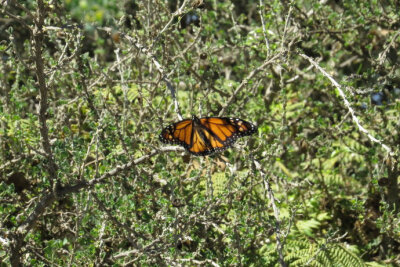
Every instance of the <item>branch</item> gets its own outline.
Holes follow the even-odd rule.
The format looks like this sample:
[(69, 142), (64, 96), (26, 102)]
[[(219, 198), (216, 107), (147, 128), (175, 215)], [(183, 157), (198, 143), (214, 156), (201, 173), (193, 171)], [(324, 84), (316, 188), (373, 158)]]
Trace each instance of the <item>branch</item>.
[(174, 20), (177, 17), (183, 14), (184, 13), (183, 11), (187, 4), (188, 0), (184, 0), (184, 1), (179, 9), (175, 11), (172, 15), (172, 16), (168, 22), (164, 27), (158, 34), (153, 43), (151, 46), (152, 47), (154, 47), (155, 44), (162, 34), (167, 30)]
[[(46, 15), (46, 11), (43, 0), (38, 0), (36, 14), (33, 18), (34, 26), (31, 37), (33, 57), (35, 64), (35, 72), (37, 77), (40, 97), (39, 108), (39, 127), (41, 138), (42, 147), (45, 152), (46, 160), (48, 161), (47, 168), (52, 186), (52, 190), (49, 194), (45, 195), (37, 205), (35, 209), (25, 222), (18, 228), (18, 230), (26, 228), (31, 229), (39, 216), (43, 213), (46, 207), (56, 199), (56, 195), (55, 195), (58, 184), (57, 179), (57, 169), (52, 152), (48, 134), (48, 128), (46, 123), (48, 106), (47, 101), (48, 88), (46, 84), (44, 69), (44, 62), (42, 52), (44, 35), (43, 26)], [(21, 233), (21, 231), (17, 231), (13, 236), (14, 241), (11, 246), (11, 250), (10, 261), (13, 266), (21, 266), (21, 251), (26, 233)], [(24, 8), (21, 4), (19, 7)]]
[(183, 152), (184, 148), (173, 146), (168, 146), (166, 147), (162, 147), (156, 150), (152, 150), (150, 153), (128, 163), (117, 167), (97, 178), (94, 178), (89, 181), (82, 181), (76, 184), (57, 189), (56, 195), (52, 192), (46, 193), (41, 199), (27, 219), (18, 228), (13, 238), (14, 240), (12, 247), (13, 254), (10, 256), (10, 260), (14, 266), (20, 266), (20, 250), (22, 247), (24, 242), (24, 238), (33, 227), (38, 219), (44, 212), (46, 208), (50, 206), (55, 201), (64, 197), (69, 194), (76, 193), (83, 189), (91, 188), (95, 185), (105, 180), (129, 169), (141, 163), (162, 152), (171, 152), (169, 151)]
[[(148, 240), (149, 239), (142, 234), (137, 232), (132, 228), (129, 227), (131, 226), (120, 222), (104, 204), (97, 196), (96, 194), (92, 192), (92, 194), (91, 194), (94, 198), (100, 209), (101, 210), (105, 212), (110, 220), (120, 229), (124, 229), (126, 231), (120, 234), (124, 234), (125, 237), (135, 249), (139, 249), (139, 244), (132, 238), (133, 236), (138, 237), (140, 237), (146, 240)], [(124, 233), (126, 232), (129, 234)]]
[(277, 58), (281, 56), (281, 53), (279, 53), (277, 54), (271, 58), (264, 61), (264, 63), (249, 73), (249, 74), (241, 83), (235, 90), (232, 95), (228, 100), (226, 104), (224, 105), (219, 113), (219, 116), (222, 116), (225, 112), (226, 108), (231, 105), (231, 104), (237, 95), (243, 88), (248, 82), (251, 79), (259, 72), (265, 68), (265, 67), (274, 62)]
[(39, 86), (40, 101), (39, 106), (39, 125), (43, 150), (44, 150), (48, 161), (49, 162), (47, 166), (51, 184), (52, 182), (53, 187), (56, 183), (53, 182), (57, 180), (57, 171), (58, 167), (55, 163), (50, 144), (48, 133), (48, 129), (46, 121), (47, 116), (48, 100), (48, 88), (46, 84), (44, 69), (44, 62), (42, 53), (44, 34), (43, 28), (46, 12), (44, 4), (42, 0), (38, 1), (37, 19), (35, 19), (35, 26), (33, 32), (33, 37), (32, 41), (33, 45), (33, 55), (36, 67), (35, 71), (36, 73)]
[[(166, 84), (171, 93), (171, 95), (173, 99), (175, 107), (175, 111), (177, 114), (180, 120), (182, 120), (179, 104), (177, 101), (176, 96), (176, 92), (172, 84), (168, 78), (166, 73), (161, 65), (152, 53), (150, 49), (141, 44), (139, 41), (132, 37), (123, 33), (119, 32), (118, 32), (121, 36), (125, 38), (138, 50), (147, 56), (152, 62), (153, 63), (160, 74), (162, 79)], [(116, 32), (111, 29), (112, 28), (106, 27), (104, 27), (99, 29), (103, 30), (110, 35)]]
[(262, 0), (260, 0), (259, 5), (259, 11), (262, 24), (263, 33), (265, 42), (266, 43), (267, 53), (266, 52), (268, 58), (270, 51), (269, 40), (268, 40), (266, 28), (265, 24), (264, 15), (264, 8), (265, 10), (264, 1)]
[(105, 173), (98, 178), (94, 178), (88, 181), (81, 181), (76, 184), (63, 187), (59, 189), (57, 193), (57, 197), (52, 197), (52, 193), (47, 193), (36, 206), (34, 211), (30, 214), (26, 221), (18, 228), (18, 233), (24, 233), (30, 230), (33, 225), (33, 223), (37, 220), (38, 216), (42, 214), (45, 208), (49, 206), (52, 202), (65, 196), (69, 194), (78, 192), (82, 189), (86, 188), (90, 188), (99, 183), (105, 180), (129, 169), (141, 163), (162, 152), (169, 152), (171, 151), (182, 152), (185, 150), (183, 148), (174, 146), (168, 146), (166, 147), (162, 147), (156, 150), (152, 150), (150, 153), (128, 163), (123, 165), (117, 166), (113, 169)]
[(384, 61), (385, 62), (387, 55), (390, 50), (391, 47), (396, 43), (396, 39), (398, 38), (400, 34), (400, 30), (398, 30), (392, 39), (383, 52), (380, 53), (378, 59), (377, 58), (378, 64), (379, 65), (383, 65)]
[(219, 267), (220, 265), (213, 261), (209, 259), (205, 259), (201, 261), (199, 260), (187, 258), (180, 258), (174, 259), (167, 257), (166, 259), (174, 263), (175, 263), (174, 260), (177, 261), (181, 262), (188, 263), (191, 265), (200, 266), (210, 266)]
[(390, 156), (394, 156), (394, 154), (389, 146), (385, 145), (381, 140), (379, 140), (373, 136), (360, 124), (359, 120), (351, 106), (350, 102), (347, 100), (346, 96), (341, 88), (341, 87), (338, 82), (334, 80), (332, 76), (330, 75), (322, 68), (311, 58), (304, 54), (298, 54), (302, 57), (307, 60), (316, 68), (326, 77), (330, 80), (333, 85), (335, 86), (343, 100), (345, 105), (349, 111), (352, 117), (352, 119), (357, 126), (359, 130), (360, 131), (365, 134), (366, 134), (369, 139), (373, 142), (380, 144), (387, 152)]
[(275, 198), (272, 190), (269, 183), (265, 178), (266, 175), (262, 168), (260, 163), (258, 161), (254, 160), (254, 165), (259, 172), (260, 172), (264, 182), (265, 189), (267, 190), (267, 194), (268, 198), (270, 201), (273, 209), (275, 221), (276, 244), (278, 252), (279, 258), (279, 262), (282, 267), (286, 267), (288, 266), (284, 260), (283, 250), (284, 244), (284, 242), (282, 242), (282, 238), (280, 217), (280, 213), (278, 208), (275, 202)]

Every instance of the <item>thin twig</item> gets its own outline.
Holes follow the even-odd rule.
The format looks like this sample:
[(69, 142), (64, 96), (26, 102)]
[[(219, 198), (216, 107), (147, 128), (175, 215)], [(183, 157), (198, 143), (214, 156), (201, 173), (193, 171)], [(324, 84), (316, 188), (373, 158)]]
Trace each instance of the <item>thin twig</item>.
[(100, 209), (101, 210), (105, 212), (110, 220), (120, 229), (124, 229), (126, 231), (119, 234), (124, 234), (125, 237), (135, 249), (140, 249), (140, 245), (137, 242), (137, 240), (134, 240), (133, 237), (140, 237), (143, 239), (147, 240), (149, 238), (142, 234), (137, 232), (132, 228), (128, 225), (120, 222), (105, 205), (97, 196), (95, 192), (91, 192), (94, 198)]
[(283, 49), (285, 42), (288, 29), (290, 25), (290, 18), (292, 10), (293, 4), (292, 6), (292, 2), (291, 1), (288, 13), (285, 20), (285, 23), (283, 35), (281, 43), (281, 51), (285, 50)]
[(383, 65), (384, 62), (390, 49), (394, 44), (396, 41), (396, 40), (400, 34), (400, 30), (398, 30), (392, 39), (383, 52), (380, 53), (378, 58), (377, 60), (379, 65)]
[(219, 116), (222, 116), (225, 112), (226, 108), (231, 105), (233, 101), (237, 96), (238, 93), (242, 90), (244, 86), (248, 84), (249, 80), (253, 78), (256, 74), (262, 70), (267, 66), (272, 63), (278, 58), (281, 56), (281, 53), (278, 53), (271, 58), (264, 61), (264, 63), (249, 73), (249, 75), (244, 79), (243, 79), (241, 83), (235, 90), (224, 106), (222, 108), (219, 114)]
[[(61, 267), (61, 265), (59, 265), (52, 261), (47, 259), (44, 255), (43, 255), (39, 253), (43, 253), (43, 250), (40, 250), (30, 245), (27, 246), (27, 251), (29, 251), (33, 254), (38, 258), (38, 261), (42, 260), (44, 264), (45, 263), (46, 266), (50, 266)], [(39, 251), (41, 252), (38, 252)]]
[(267, 194), (268, 198), (270, 201), (273, 209), (275, 221), (275, 222), (276, 244), (278, 252), (280, 265), (283, 267), (286, 267), (287, 265), (284, 259), (283, 253), (283, 249), (284, 245), (282, 241), (281, 225), (280, 218), (280, 213), (278, 208), (275, 202), (275, 198), (272, 190), (270, 186), (269, 181), (267, 181), (265, 172), (263, 170), (260, 163), (258, 161), (254, 160), (254, 164), (256, 168), (260, 173), (263, 179), (265, 188), (267, 190)]
[[(210, 266), (219, 267), (220, 265), (213, 261), (209, 259), (206, 259), (202, 261), (193, 259), (179, 258), (174, 260), (188, 263), (191, 265), (193, 264), (197, 266)], [(173, 259), (171, 258), (167, 258), (171, 260)]]
[(267, 50), (266, 54), (268, 58), (270, 52), (270, 48), (268, 39), (266, 29), (264, 17), (264, 10), (265, 6), (264, 5), (264, 1), (262, 0), (260, 0), (259, 7), (260, 10), (259, 11), (262, 24), (262, 26), (264, 38), (266, 45)]
[[(128, 35), (121, 33), (120, 33), (122, 37), (126, 38), (135, 48), (147, 56), (152, 62), (153, 63), (160, 74), (162, 79), (166, 84), (171, 93), (171, 95), (173, 99), (175, 107), (175, 112), (178, 116), (180, 120), (182, 120), (182, 116), (180, 110), (179, 104), (177, 100), (176, 93), (176, 91), (169, 79), (164, 69), (152, 53), (150, 49), (140, 43), (139, 41), (132, 37)], [(105, 31), (109, 34), (113, 33), (111, 28), (103, 27), (104, 28), (100, 28)]]
[(122, 63), (121, 65), (120, 50), (118, 47), (114, 52), (115, 52), (118, 65), (117, 69), (118, 69), (120, 77), (120, 84), (122, 88), (124, 100), (123, 98), (123, 104), (122, 109), (123, 107), (122, 114), (122, 133), (124, 134), (126, 130), (126, 126), (127, 108), (126, 106), (128, 102), (128, 95), (127, 97), (128, 91), (128, 86), (126, 82), (125, 83), (124, 72), (124, 68)]
[(19, 1), (11, 0), (13, 1), (9, 1), (18, 8), (22, 9), (30, 19), (34, 20), (36, 19), (36, 15), (35, 17), (34, 14), (30, 11), (32, 10), (30, 10), (20, 3), (20, 1)]
[(185, 12), (183, 12), (187, 4), (188, 0), (184, 0), (184, 1), (179, 9), (175, 11), (172, 15), (170, 19), (164, 27), (157, 35), (157, 36), (154, 41), (152, 45), (150, 46), (153, 48), (155, 44), (159, 39), (162, 34), (166, 31), (173, 22), (175, 19), (177, 17), (183, 14)]
[(350, 102), (347, 100), (346, 96), (341, 88), (341, 87), (338, 82), (321, 67), (311, 58), (304, 54), (299, 53), (299, 55), (310, 62), (316, 68), (326, 77), (327, 77), (336, 88), (342, 98), (345, 105), (349, 111), (352, 117), (352, 119), (362, 133), (366, 134), (369, 139), (373, 142), (380, 144), (387, 152), (390, 156), (394, 156), (394, 153), (393, 153), (391, 148), (373, 136), (360, 124), (359, 120), (351, 106)]

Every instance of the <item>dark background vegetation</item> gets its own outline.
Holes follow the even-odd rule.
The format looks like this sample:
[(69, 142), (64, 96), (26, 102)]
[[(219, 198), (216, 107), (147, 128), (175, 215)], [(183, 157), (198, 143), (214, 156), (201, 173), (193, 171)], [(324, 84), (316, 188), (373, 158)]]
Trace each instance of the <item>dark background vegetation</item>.
[[(399, 69), (400, 13), (398, 1), (306, 0), (280, 1), (211, 0), (199, 1), (103, 1), (99, 0), (27, 1), (1, 0), (0, 17), (0, 258), (2, 266), (101, 266), (105, 265), (188, 266), (400, 266), (399, 167), (399, 148), (400, 74)], [(207, 157), (191, 156), (180, 147), (163, 145), (157, 138), (162, 128), (178, 120), (179, 109), (184, 118), (192, 116), (228, 116), (242, 118), (258, 125), (258, 132), (252, 136), (240, 139), (232, 149)]]

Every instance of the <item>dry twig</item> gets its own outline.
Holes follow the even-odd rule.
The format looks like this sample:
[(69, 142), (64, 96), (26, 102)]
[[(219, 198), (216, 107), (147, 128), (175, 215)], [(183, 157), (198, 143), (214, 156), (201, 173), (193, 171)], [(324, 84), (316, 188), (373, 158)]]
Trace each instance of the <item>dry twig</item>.
[(385, 144), (380, 140), (376, 138), (367, 131), (360, 123), (358, 118), (355, 114), (355, 112), (352, 108), (350, 103), (347, 99), (341, 87), (338, 82), (313, 60), (312, 58), (300, 53), (300, 56), (307, 60), (326, 77), (327, 77), (336, 88), (342, 98), (345, 105), (349, 111), (351, 115), (352, 119), (362, 133), (366, 134), (369, 139), (373, 142), (380, 144), (387, 152), (390, 156), (394, 156), (394, 153), (393, 153), (391, 148)]

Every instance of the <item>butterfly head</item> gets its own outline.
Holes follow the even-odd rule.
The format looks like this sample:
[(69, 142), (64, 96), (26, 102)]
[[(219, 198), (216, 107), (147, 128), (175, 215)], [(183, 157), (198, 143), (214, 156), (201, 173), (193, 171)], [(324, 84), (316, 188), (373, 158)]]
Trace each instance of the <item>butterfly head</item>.
[(192, 114), (192, 119), (194, 122), (199, 123), (200, 121), (200, 120), (197, 116), (193, 115)]

